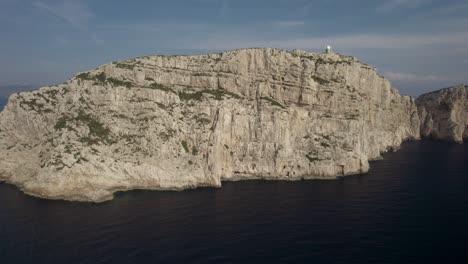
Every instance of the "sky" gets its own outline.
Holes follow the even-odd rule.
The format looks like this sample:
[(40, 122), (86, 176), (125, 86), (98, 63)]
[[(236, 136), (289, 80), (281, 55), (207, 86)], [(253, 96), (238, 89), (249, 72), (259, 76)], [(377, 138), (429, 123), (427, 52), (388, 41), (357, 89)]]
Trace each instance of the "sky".
[(88, 70), (112, 61), (157, 54), (200, 54), (247, 47), (268, 47), (322, 52), (329, 43), (337, 53), (355, 56), (361, 61), (376, 67), (379, 73), (389, 79), (402, 94), (415, 96), (433, 90), (468, 82), (468, 0), (362, 0), (358, 1), (316, 0), (174, 0), (167, 1), (148, 0), (0, 0), (0, 97), (4, 97), (14, 91), (61, 83), (80, 71)]

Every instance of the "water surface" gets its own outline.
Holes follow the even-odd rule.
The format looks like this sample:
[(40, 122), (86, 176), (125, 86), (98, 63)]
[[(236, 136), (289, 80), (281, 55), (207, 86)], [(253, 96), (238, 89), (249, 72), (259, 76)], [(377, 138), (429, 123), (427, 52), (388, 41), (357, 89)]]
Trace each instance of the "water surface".
[(292, 182), (270, 181), (252, 181), (224, 183), (221, 189), (201, 189), (178, 192), (136, 191), (118, 194), (112, 202), (97, 204), (42, 200), (24, 195), (12, 185), (0, 184), (0, 263), (231, 263), (270, 263), (274, 262), (325, 263), (464, 263), (468, 254), (468, 146), (425, 141), (405, 143), (399, 152), (386, 154), (385, 160), (371, 162), (371, 172), (365, 175), (350, 176), (331, 181), (316, 180)]

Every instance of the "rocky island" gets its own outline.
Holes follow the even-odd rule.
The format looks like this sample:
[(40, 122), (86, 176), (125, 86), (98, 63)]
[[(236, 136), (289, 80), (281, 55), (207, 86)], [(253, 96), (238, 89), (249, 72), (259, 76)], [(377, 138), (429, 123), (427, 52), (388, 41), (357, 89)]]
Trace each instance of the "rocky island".
[[(285, 180), (314, 179), (331, 179), (335, 177), (368, 172), (369, 160), (378, 159), (383, 152), (397, 149), (404, 140), (420, 138), (420, 119), (414, 98), (400, 95), (390, 82), (377, 74), (375, 69), (351, 57), (334, 54), (320, 54), (264, 48), (235, 50), (216, 54), (185, 56), (148, 56), (104, 65), (94, 70), (80, 73), (66, 83), (12, 95), (0, 116), (0, 180), (16, 185), (27, 194), (52, 199), (101, 202), (112, 198), (114, 192), (134, 189), (179, 190), (204, 186), (220, 187), (223, 181), (254, 179)], [(439, 122), (430, 114), (422, 114), (423, 124)], [(425, 108), (427, 113), (433, 113), (429, 104)], [(429, 134), (434, 135), (433, 124)]]

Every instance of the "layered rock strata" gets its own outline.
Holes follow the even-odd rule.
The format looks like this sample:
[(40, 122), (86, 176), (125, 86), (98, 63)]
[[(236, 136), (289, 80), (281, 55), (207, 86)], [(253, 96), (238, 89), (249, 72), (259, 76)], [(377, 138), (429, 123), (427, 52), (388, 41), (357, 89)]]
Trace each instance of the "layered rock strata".
[(419, 120), (416, 106), (412, 98), (400, 95), (387, 80), (377, 74), (373, 68), (350, 57), (333, 54), (321, 54), (273, 49), (242, 49), (215, 54), (188, 56), (150, 56), (112, 63), (78, 75), (63, 84), (12, 95), (4, 111), (0, 113), (0, 179), (16, 185), (29, 194), (45, 198), (100, 202), (113, 198), (113, 192), (134, 189), (176, 190), (203, 186), (221, 187), (222, 181), (253, 179), (287, 180), (310, 179), (330, 179), (340, 176), (363, 173), (369, 170), (369, 160), (380, 158), (380, 153), (398, 148), (403, 140), (419, 138)]
[(463, 143), (464, 139), (468, 139), (468, 103), (467, 98), (468, 90), (468, 86), (462, 85), (446, 88), (419, 96), (416, 101), (418, 108), (421, 123), (420, 128), (422, 137), (445, 141)]

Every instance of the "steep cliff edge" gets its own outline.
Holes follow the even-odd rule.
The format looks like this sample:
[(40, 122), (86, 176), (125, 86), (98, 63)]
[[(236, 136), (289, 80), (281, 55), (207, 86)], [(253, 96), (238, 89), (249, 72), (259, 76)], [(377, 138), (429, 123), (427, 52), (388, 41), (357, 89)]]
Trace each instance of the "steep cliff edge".
[(422, 137), (452, 142), (463, 143), (463, 139), (468, 139), (468, 103), (467, 98), (468, 90), (468, 86), (462, 85), (446, 88), (419, 96), (416, 101), (418, 108), (421, 123), (420, 128)]
[(367, 172), (369, 168), (368, 160), (379, 158), (382, 152), (398, 148), (403, 140), (419, 138), (419, 121), (417, 109), (412, 98), (400, 95), (387, 80), (377, 75), (374, 69), (350, 57), (333, 54), (321, 54), (273, 49), (242, 49), (215, 54), (188, 56), (153, 56), (112, 63), (80, 74), (63, 84), (12, 95), (4, 111), (0, 113), (0, 179), (16, 185), (28, 194), (47, 198), (98, 202), (111, 199), (115, 191), (134, 189), (155, 189), (176, 190), (201, 186), (221, 186), (221, 180), (276, 179), (290, 180), (316, 178), (326, 178)]

